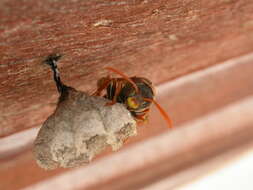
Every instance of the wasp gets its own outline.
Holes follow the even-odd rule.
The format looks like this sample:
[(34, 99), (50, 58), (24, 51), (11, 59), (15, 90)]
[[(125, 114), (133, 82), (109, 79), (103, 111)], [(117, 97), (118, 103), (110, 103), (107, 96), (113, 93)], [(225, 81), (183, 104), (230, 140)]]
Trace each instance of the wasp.
[(154, 103), (167, 123), (169, 128), (172, 128), (172, 121), (162, 107), (154, 100), (155, 94), (155, 90), (153, 85), (151, 81), (146, 78), (142, 77), (129, 77), (120, 71), (114, 68), (110, 67), (104, 68), (119, 75), (122, 78), (113, 78), (109, 75), (98, 80), (97, 85), (97, 90), (92, 94), (96, 96), (100, 96), (105, 89), (105, 93), (104, 97), (112, 101), (106, 105), (111, 105), (115, 103), (120, 103), (124, 104), (134, 118), (138, 124), (142, 124), (148, 121), (149, 114), (152, 103)]

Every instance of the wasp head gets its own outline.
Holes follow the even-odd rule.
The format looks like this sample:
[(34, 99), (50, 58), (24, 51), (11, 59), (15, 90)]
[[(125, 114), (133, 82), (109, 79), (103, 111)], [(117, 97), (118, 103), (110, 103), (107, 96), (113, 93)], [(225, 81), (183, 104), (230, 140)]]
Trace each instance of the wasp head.
[(154, 95), (154, 89), (151, 82), (148, 79), (136, 77), (135, 77), (130, 78), (134, 81), (138, 88), (138, 92), (133, 88), (131, 84), (126, 85), (121, 94), (125, 96), (123, 96), (124, 102), (125, 104), (130, 111), (142, 110), (148, 107), (151, 103), (151, 102), (144, 100), (147, 99), (153, 99)]

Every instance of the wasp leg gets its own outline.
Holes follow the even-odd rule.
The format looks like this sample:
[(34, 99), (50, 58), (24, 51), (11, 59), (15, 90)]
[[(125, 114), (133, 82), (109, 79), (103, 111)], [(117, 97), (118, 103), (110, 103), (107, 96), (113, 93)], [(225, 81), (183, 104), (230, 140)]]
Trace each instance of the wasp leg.
[(115, 85), (116, 85), (115, 88), (116, 89), (112, 100), (111, 102), (107, 102), (106, 105), (106, 106), (110, 106), (115, 104), (117, 102), (117, 98), (120, 92), (121, 88), (122, 89), (121, 85), (122, 86), (121, 82), (116, 82)]
[(148, 108), (147, 111), (146, 109), (142, 115), (136, 115), (135, 118), (136, 121), (138, 126), (143, 125), (148, 123), (148, 117), (147, 112), (148, 114), (149, 110)]
[(107, 88), (109, 84), (110, 84), (112, 80), (109, 75), (108, 76), (103, 78), (98, 81), (97, 87), (98, 87), (96, 91), (93, 93), (91, 94), (94, 96), (100, 96), (102, 91)]
[[(146, 124), (147, 124), (148, 120), (147, 120), (143, 118), (136, 118), (137, 127), (138, 126), (142, 126)], [(143, 121), (143, 119), (144, 119), (144, 120)]]

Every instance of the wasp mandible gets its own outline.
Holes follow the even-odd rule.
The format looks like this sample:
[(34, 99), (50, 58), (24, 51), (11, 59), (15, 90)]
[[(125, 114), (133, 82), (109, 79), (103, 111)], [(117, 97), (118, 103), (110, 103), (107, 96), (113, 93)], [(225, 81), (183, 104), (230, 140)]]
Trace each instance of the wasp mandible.
[(139, 124), (145, 123), (148, 119), (148, 115), (150, 111), (150, 107), (152, 103), (154, 103), (166, 121), (169, 128), (173, 128), (172, 121), (170, 118), (161, 106), (154, 100), (155, 92), (154, 87), (151, 81), (145, 78), (141, 77), (129, 77), (123, 73), (114, 68), (110, 67), (104, 68), (117, 74), (123, 78), (111, 78), (109, 75), (98, 80), (97, 85), (97, 90), (93, 95), (97, 96), (101, 96), (103, 90), (106, 90), (104, 97), (112, 101), (107, 105), (111, 105), (117, 102), (125, 105), (137, 122)]

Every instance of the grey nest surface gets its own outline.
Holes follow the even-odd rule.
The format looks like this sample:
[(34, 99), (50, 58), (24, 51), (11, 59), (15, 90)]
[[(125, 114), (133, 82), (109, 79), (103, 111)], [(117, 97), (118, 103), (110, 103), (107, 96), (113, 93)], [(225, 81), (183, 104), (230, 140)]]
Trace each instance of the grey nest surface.
[(106, 147), (110, 146), (114, 150), (118, 150), (127, 138), (137, 135), (136, 124), (129, 111), (121, 104), (117, 103), (111, 106), (105, 105), (108, 101), (106, 98), (91, 96), (83, 92), (78, 91), (70, 87), (68, 87), (65, 93), (61, 95), (56, 110), (44, 123), (40, 130), (34, 143), (34, 152), (36, 160), (39, 166), (45, 169), (54, 169), (59, 167), (63, 167), (65, 168), (79, 166), (85, 163), (89, 163), (95, 156), (103, 151)]

